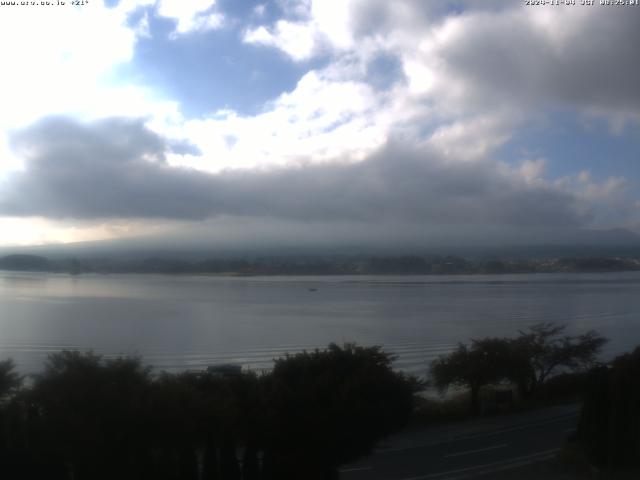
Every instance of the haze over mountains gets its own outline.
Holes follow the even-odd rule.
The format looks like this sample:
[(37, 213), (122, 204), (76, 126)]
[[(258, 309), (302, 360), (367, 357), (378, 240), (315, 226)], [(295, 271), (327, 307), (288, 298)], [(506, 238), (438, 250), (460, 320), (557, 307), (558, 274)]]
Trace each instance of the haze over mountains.
[(293, 257), (303, 255), (321, 256), (344, 255), (458, 255), (474, 257), (515, 258), (569, 257), (576, 256), (640, 256), (640, 236), (625, 229), (593, 230), (572, 228), (548, 230), (536, 229), (503, 230), (482, 228), (441, 230), (437, 232), (428, 232), (417, 228), (393, 230), (386, 225), (378, 229), (345, 227), (344, 232), (332, 232), (328, 237), (322, 227), (311, 225), (303, 229), (296, 229), (289, 225), (269, 223), (260, 228), (236, 226), (235, 231), (227, 225), (221, 236), (204, 229), (194, 234), (192, 230), (158, 235), (151, 235), (99, 241), (27, 246), (1, 247), (0, 254), (36, 254), (56, 259), (66, 257), (128, 259), (153, 257), (171, 259), (200, 260), (210, 258), (256, 258), (262, 256)]

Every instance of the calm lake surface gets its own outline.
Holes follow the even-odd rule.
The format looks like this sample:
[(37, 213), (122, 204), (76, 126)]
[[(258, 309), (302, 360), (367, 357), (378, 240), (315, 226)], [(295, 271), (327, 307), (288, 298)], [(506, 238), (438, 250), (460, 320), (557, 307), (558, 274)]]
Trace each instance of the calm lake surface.
[(289, 352), (326, 346), (330, 342), (354, 341), (364, 345), (379, 344), (398, 355), (397, 367), (418, 374), (424, 374), (430, 360), (472, 337), (516, 335), (518, 330), (541, 321), (564, 323), (572, 333), (594, 329), (611, 339), (604, 352), (605, 359), (640, 344), (640, 272), (603, 274), (548, 274), (436, 276), (214, 277), (208, 276), (31, 274), (0, 271), (0, 359), (12, 356), (24, 373), (38, 371), (48, 354), (65, 348), (90, 349), (105, 355), (138, 354), (155, 367), (168, 370), (201, 368), (213, 364), (232, 362), (253, 368), (269, 368), (273, 358)]

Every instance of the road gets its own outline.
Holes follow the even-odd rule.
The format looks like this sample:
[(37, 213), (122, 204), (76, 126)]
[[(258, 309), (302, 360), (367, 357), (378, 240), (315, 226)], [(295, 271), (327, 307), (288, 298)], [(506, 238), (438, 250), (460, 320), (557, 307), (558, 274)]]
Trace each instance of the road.
[(470, 478), (482, 474), (516, 467), (548, 459), (557, 453), (569, 434), (576, 429), (578, 406), (571, 405), (517, 414), (513, 414), (404, 433), (390, 439), (370, 456), (355, 464), (349, 465), (341, 469), (341, 480), (448, 480)]

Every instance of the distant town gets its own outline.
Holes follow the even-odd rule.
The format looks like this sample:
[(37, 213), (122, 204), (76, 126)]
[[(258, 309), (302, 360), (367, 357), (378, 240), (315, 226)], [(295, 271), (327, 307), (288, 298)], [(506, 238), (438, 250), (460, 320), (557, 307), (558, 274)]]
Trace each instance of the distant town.
[(381, 256), (309, 256), (242, 258), (222, 258), (198, 260), (190, 260), (154, 257), (138, 259), (90, 258), (74, 258), (52, 259), (42, 256), (22, 254), (0, 256), (0, 269), (13, 271), (52, 272), (77, 274), (94, 273), (216, 274), (241, 275), (245, 276), (258, 275), (417, 275), (484, 274), (545, 273), (613, 272), (640, 270), (640, 257), (604, 256), (515, 259), (489, 258), (467, 258), (460, 256), (415, 255)]

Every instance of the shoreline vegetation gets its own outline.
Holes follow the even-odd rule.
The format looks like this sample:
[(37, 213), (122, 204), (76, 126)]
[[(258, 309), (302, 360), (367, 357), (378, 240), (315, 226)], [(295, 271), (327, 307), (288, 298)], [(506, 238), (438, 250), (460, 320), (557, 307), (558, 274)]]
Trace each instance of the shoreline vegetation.
[[(564, 326), (545, 323), (532, 326), (515, 337), (474, 339), (424, 366), (428, 381), (394, 370), (394, 356), (381, 348), (331, 344), (326, 348), (274, 358), (273, 370), (257, 373), (232, 365), (219, 365), (197, 372), (157, 373), (138, 357), (104, 358), (91, 352), (67, 351), (51, 354), (40, 373), (32, 376), (28, 386), (11, 360), (0, 361), (0, 475), (4, 478), (92, 479), (227, 480), (287, 479), (336, 480), (339, 467), (368, 455), (380, 440), (407, 427), (420, 428), (494, 413), (520, 411), (559, 403), (584, 402), (577, 431), (569, 445), (599, 469), (636, 467), (640, 424), (638, 420), (640, 348), (603, 365), (597, 357), (606, 339), (592, 331), (572, 336), (564, 334)], [(438, 402), (419, 395), (426, 386), (465, 388), (467, 392)]]
[(101, 479), (208, 480), (292, 480), (302, 478), (313, 480), (334, 480), (338, 478), (338, 467), (369, 454), (380, 439), (402, 429), (409, 422), (420, 381), (392, 369), (393, 356), (376, 347), (331, 344), (325, 349), (289, 355), (276, 359), (272, 370), (258, 374), (228, 365), (214, 367), (198, 372), (166, 373), (155, 374), (136, 357), (105, 359), (90, 352), (64, 351), (50, 355), (41, 373), (33, 376), (32, 384), (26, 387), (11, 361), (0, 362), (0, 476), (5, 479), (97, 480)]
[(492, 258), (470, 258), (458, 256), (418, 256), (414, 255), (392, 256), (303, 256), (188, 260), (163, 257), (151, 257), (139, 259), (92, 258), (75, 258), (53, 259), (37, 255), (16, 254), (0, 257), (0, 270), (30, 272), (68, 273), (73, 274), (96, 273), (104, 274), (119, 273), (253, 276), (266, 275), (282, 276), (291, 275), (464, 275), (487, 274), (550, 273), (595, 273), (640, 271), (640, 256), (604, 256), (558, 257), (522, 259)]

